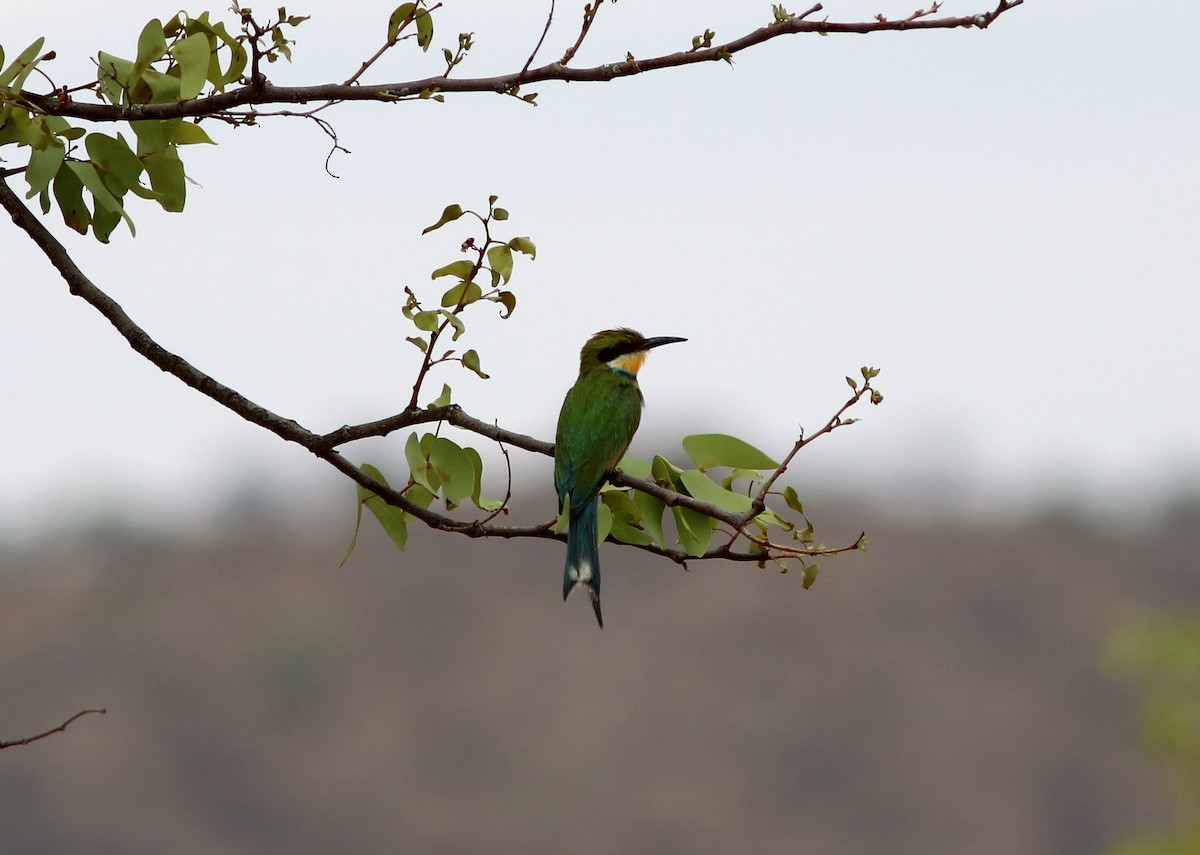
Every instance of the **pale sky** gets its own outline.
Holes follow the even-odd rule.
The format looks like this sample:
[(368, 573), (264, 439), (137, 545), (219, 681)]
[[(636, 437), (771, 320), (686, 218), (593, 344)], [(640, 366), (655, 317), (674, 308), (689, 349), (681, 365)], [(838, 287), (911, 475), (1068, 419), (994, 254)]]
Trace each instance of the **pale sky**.
[[(219, 146), (186, 152), (192, 186), (183, 215), (132, 202), (137, 238), (120, 229), (107, 248), (49, 221), (87, 273), (167, 348), (267, 407), (318, 431), (388, 415), (403, 407), (417, 362), (400, 309), (406, 284), (435, 301), (429, 271), (456, 258), (464, 227), (419, 236), (450, 201), (480, 207), (493, 192), (512, 213), (506, 234), (533, 237), (537, 262), (519, 260), (512, 285), (520, 301), (511, 321), (476, 311), (464, 344), (480, 351), (488, 382), (448, 368), (432, 376), (427, 401), (448, 381), (469, 413), (548, 440), (585, 337), (613, 324), (691, 340), (654, 353), (641, 377), (648, 405), (634, 453), (676, 452), (682, 434), (724, 430), (782, 454), (796, 424), (816, 429), (849, 393), (842, 376), (875, 364), (886, 403), (859, 413), (865, 421), (811, 446), (792, 471), (802, 492), (806, 477), (900, 504), (933, 494), (983, 508), (1077, 493), (1119, 511), (1167, 489), (1200, 485), (1200, 422), (1195, 392), (1200, 308), (1200, 5), (1170, 0), (1135, 8), (1107, 0), (1028, 0), (989, 29), (781, 39), (722, 62), (603, 84), (540, 85), (538, 108), (493, 95), (458, 96), (444, 104), (344, 105), (324, 112), (353, 154), (333, 157), (334, 181), (322, 171), (328, 141), (310, 122), (276, 120), (250, 130), (205, 123)], [(139, 359), (94, 311), (73, 296), (23, 233), (0, 227), (3, 311), (0, 322), (0, 535), (95, 512), (98, 505), (145, 523), (200, 515), (234, 487), (264, 478), (268, 495), (350, 496), (349, 484), (308, 454), (241, 420)], [(130, 56), (139, 31), (162, 3), (127, 0), (100, 18), (84, 2), (2, 3), (0, 41), (10, 58), (43, 33), (59, 58), (46, 66), (58, 84), (83, 82), (97, 49)], [(771, 3), (627, 0), (603, 9), (577, 65), (680, 50), (708, 26), (727, 39), (766, 23)], [(476, 77), (519, 69), (541, 31), (547, 2), (446, 0), (428, 56), (397, 50), (367, 76), (389, 82), (436, 74), (441, 47), (472, 29), (478, 46), (458, 74)], [(314, 17), (298, 29), (293, 64), (268, 67), (277, 83), (342, 81), (381, 43), (392, 3), (311, 3), (288, 10)], [(908, 15), (912, 2), (826, 2), (830, 20)], [(542, 58), (556, 57), (573, 38), (580, 9), (562, 0)], [(400, 435), (347, 453), (374, 462), (400, 458)], [(992, 3), (946, 0), (944, 15), (974, 14)], [(549, 479), (548, 459), (520, 458), (531, 475)]]

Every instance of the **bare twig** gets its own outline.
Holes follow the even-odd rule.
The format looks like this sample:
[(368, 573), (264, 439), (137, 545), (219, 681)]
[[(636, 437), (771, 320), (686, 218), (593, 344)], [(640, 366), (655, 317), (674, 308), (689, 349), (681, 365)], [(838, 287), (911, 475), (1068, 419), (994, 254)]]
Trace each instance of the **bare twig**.
[(550, 8), (548, 13), (546, 22), (541, 35), (532, 52), (519, 73), (518, 78), (523, 78), (540, 50), (552, 23), (555, 9), (555, 0), (550, 0)]
[(487, 517), (481, 521), (481, 525), (486, 525), (501, 514), (507, 514), (507, 508), (512, 496), (512, 468), (510, 456), (507, 447), (502, 441), (498, 441), (499, 447), (505, 459), (507, 474), (506, 490), (505, 495), (498, 508)]
[(0, 741), (0, 751), (11, 747), (27, 745), (57, 733), (64, 732), (66, 728), (76, 720), (88, 714), (106, 714), (106, 707), (97, 709), (85, 709), (78, 712), (59, 725), (36, 735), (20, 739), (8, 741)]
[(863, 385), (857, 389), (854, 395), (845, 402), (823, 427), (813, 434), (806, 436), (802, 433), (782, 462), (762, 485), (758, 493), (753, 500), (753, 506), (759, 510), (754, 514), (760, 513), (765, 505), (765, 500), (774, 484), (786, 470), (798, 452), (817, 438), (845, 425), (854, 423), (841, 418), (847, 411), (861, 400), (863, 396), (872, 390), (869, 380), (865, 380)]
[(567, 49), (560, 60), (561, 65), (568, 65), (580, 48), (590, 29), (600, 6), (603, 4), (604, 0), (593, 0), (593, 2), (585, 4), (583, 12), (583, 20), (579, 34), (574, 44)]

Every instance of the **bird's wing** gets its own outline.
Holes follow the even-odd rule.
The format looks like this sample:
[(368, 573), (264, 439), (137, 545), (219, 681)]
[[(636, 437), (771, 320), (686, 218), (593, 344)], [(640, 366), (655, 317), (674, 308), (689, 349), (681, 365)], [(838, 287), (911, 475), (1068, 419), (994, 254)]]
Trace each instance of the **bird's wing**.
[(555, 481), (561, 503), (570, 492), (572, 511), (578, 511), (602, 486), (606, 476), (616, 465), (627, 449), (640, 420), (641, 401), (636, 387), (623, 385), (618, 387), (573, 387), (565, 400), (556, 438)]

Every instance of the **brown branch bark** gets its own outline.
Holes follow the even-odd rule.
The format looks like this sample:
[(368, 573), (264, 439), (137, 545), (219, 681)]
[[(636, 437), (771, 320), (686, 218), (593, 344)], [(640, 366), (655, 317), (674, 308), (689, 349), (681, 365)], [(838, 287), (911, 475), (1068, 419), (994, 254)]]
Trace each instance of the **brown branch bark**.
[(88, 714), (106, 714), (106, 708), (86, 709), (78, 712), (59, 725), (36, 735), (20, 739), (8, 741), (0, 741), (0, 750), (12, 747), (27, 745), (45, 738), (56, 733), (64, 732), (67, 727), (76, 720)]
[(782, 36), (802, 33), (831, 34), (867, 34), (891, 31), (967, 28), (986, 28), (999, 16), (1025, 0), (1003, 0), (991, 11), (967, 16), (845, 22), (807, 19), (813, 11), (762, 27), (734, 40), (702, 50), (677, 52), (631, 61), (626, 60), (585, 68), (572, 68), (563, 61), (492, 77), (454, 78), (444, 75), (409, 81), (367, 85), (345, 83), (307, 86), (277, 86), (267, 81), (192, 100), (174, 103), (126, 105), (89, 104), (61, 98), (60, 92), (47, 94), (21, 93), (23, 101), (40, 112), (96, 122), (132, 121), (146, 119), (194, 118), (222, 114), (240, 107), (332, 101), (391, 101), (418, 96), (423, 92), (458, 93), (482, 92), (505, 93), (517, 86), (543, 82), (604, 82), (633, 75), (704, 62), (723, 60), (747, 49)]

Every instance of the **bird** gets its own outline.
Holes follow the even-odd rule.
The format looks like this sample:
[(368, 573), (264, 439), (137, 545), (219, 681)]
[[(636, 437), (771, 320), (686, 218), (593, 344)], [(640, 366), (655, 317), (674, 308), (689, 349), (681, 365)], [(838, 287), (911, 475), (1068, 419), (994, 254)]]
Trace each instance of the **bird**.
[(567, 547), (563, 584), (563, 601), (577, 585), (587, 588), (599, 627), (603, 628), (600, 594), (600, 576), (597, 521), (600, 490), (626, 451), (638, 427), (644, 402), (637, 377), (650, 349), (687, 340), (676, 336), (646, 337), (627, 327), (598, 331), (582, 346), (578, 378), (564, 398), (556, 429), (554, 477), (560, 512), (568, 512)]

